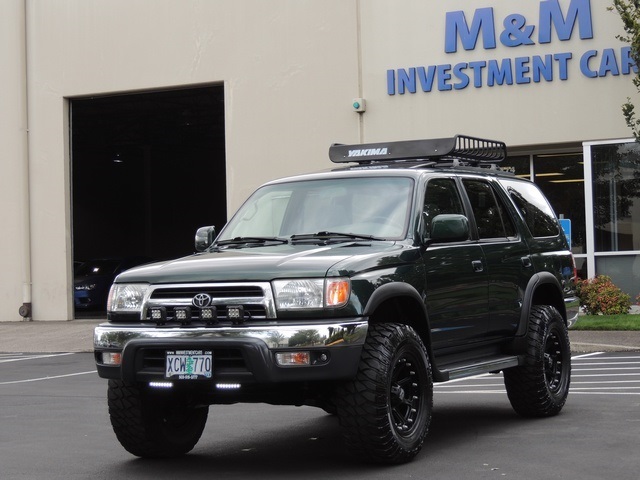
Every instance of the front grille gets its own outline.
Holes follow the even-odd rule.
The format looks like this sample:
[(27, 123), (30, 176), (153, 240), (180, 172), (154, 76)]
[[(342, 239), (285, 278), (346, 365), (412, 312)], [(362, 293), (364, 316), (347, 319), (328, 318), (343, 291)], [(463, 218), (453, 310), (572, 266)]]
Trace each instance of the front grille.
[(263, 297), (264, 293), (262, 288), (254, 285), (214, 286), (208, 286), (201, 286), (167, 287), (169, 288), (160, 287), (154, 290), (150, 298), (151, 300), (160, 302), (164, 299), (183, 298), (191, 299), (198, 294), (203, 293), (207, 294), (216, 299), (232, 298)]
[[(209, 322), (208, 326), (225, 326), (234, 324), (233, 320), (228, 317), (228, 307), (242, 307), (244, 314), (243, 321), (234, 323), (259, 323), (276, 317), (271, 287), (269, 283), (222, 283), (220, 284), (178, 284), (153, 286), (150, 294), (146, 302), (144, 317), (146, 321), (154, 321), (151, 317), (151, 310), (156, 307), (164, 307), (166, 317), (163, 322), (169, 325), (181, 323), (176, 319), (175, 312), (177, 308), (189, 308), (190, 320), (184, 324), (195, 326), (207, 324), (201, 317), (201, 307), (215, 307), (217, 314), (216, 322)], [(193, 302), (196, 296), (204, 296), (204, 302)]]

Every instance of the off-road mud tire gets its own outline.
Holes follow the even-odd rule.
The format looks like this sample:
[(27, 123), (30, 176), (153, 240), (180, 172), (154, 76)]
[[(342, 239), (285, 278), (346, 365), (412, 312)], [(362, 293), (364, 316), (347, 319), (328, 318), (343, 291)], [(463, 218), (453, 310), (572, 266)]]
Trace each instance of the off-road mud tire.
[(192, 450), (200, 438), (206, 423), (208, 414), (208, 406), (197, 406), (190, 403), (186, 396), (166, 396), (154, 395), (138, 386), (117, 380), (110, 380), (108, 386), (108, 404), (111, 423), (117, 438), (123, 447), (132, 454), (140, 457), (159, 458), (177, 457), (185, 454)]
[(433, 386), (432, 373), (425, 347), (419, 336), (411, 327), (401, 324), (371, 324), (360, 361), (358, 372), (354, 380), (337, 389), (336, 404), (340, 423), (347, 446), (352, 454), (366, 461), (394, 464), (409, 462), (421, 449), (430, 425), (433, 403)]
[(569, 336), (564, 320), (556, 308), (549, 306), (532, 306), (529, 319), (525, 365), (504, 370), (504, 380), (509, 400), (515, 411), (524, 417), (546, 417), (558, 414), (565, 404), (569, 391), (571, 371), (571, 354)]

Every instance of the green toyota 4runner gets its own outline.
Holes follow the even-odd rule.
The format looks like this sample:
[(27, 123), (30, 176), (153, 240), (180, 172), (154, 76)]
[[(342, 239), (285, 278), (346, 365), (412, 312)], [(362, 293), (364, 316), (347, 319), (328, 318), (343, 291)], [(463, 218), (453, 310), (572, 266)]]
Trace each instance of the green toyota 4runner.
[(459, 135), (451, 138), (356, 145), (331, 145), (329, 156), (338, 166), (332, 171), (277, 180), (259, 187), (217, 235), (213, 227), (199, 228), (195, 239), (196, 255), (135, 268), (117, 276), (108, 300), (108, 321), (95, 329), (95, 357), (99, 376), (108, 379), (108, 409), (115, 435), (126, 450), (140, 457), (165, 457), (186, 454), (197, 444), (207, 421), (209, 405), (245, 402), (316, 406), (337, 415), (347, 447), (362, 459), (388, 463), (408, 462), (421, 450), (432, 417), (433, 383), (502, 370), (508, 397), (515, 411), (528, 418), (557, 415), (565, 405), (570, 383), (571, 360), (567, 326), (578, 314), (574, 295), (575, 265), (565, 237), (549, 203), (534, 184), (502, 171), (495, 165), (506, 157), (505, 143)]

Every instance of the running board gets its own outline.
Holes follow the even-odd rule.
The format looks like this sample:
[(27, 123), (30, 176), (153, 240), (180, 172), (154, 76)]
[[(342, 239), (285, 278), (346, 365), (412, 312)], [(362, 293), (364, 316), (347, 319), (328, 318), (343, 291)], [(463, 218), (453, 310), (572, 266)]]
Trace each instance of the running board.
[(443, 382), (455, 379), (463, 378), (486, 373), (497, 372), (509, 368), (518, 366), (522, 364), (522, 358), (518, 356), (511, 356), (504, 355), (481, 359), (472, 363), (464, 362), (446, 365), (439, 369), (439, 375), (437, 375), (437, 381)]

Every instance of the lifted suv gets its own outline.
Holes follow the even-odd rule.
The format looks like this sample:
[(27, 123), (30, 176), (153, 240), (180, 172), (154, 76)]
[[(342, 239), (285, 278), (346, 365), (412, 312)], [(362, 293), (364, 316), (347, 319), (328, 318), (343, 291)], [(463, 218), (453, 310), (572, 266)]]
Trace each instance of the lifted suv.
[(575, 267), (567, 242), (549, 203), (534, 184), (499, 170), (494, 164), (507, 157), (504, 143), (458, 135), (452, 138), (330, 147), (330, 159), (337, 163), (357, 162), (328, 172), (276, 180), (261, 187), (250, 197), (217, 236), (212, 226), (197, 230), (195, 255), (177, 260), (135, 268), (117, 276), (108, 301), (108, 322), (95, 329), (95, 357), (100, 377), (109, 379), (108, 400), (110, 419), (119, 442), (132, 454), (143, 457), (165, 457), (186, 454), (196, 445), (206, 424), (209, 405), (243, 402), (316, 406), (337, 414), (347, 446), (362, 459), (388, 463), (407, 462), (420, 452), (432, 415), (433, 383), (503, 370), (508, 397), (515, 411), (524, 416), (545, 417), (560, 413), (569, 391), (571, 363), (567, 325), (578, 314), (574, 294)]

